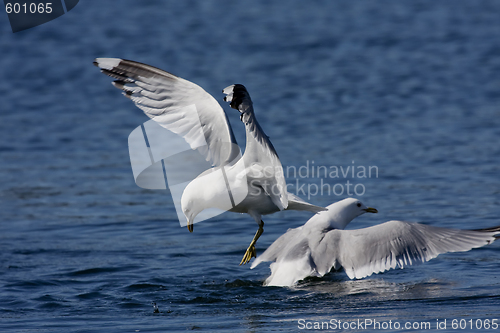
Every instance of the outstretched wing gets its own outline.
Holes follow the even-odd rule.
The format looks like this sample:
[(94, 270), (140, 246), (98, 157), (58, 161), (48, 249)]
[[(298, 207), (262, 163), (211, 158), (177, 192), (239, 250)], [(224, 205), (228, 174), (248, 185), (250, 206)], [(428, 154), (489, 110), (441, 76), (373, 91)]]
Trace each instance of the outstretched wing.
[(285, 180), (282, 166), (278, 156), (271, 142), (260, 126), (256, 119), (253, 108), (253, 104), (245, 87), (239, 83), (225, 88), (223, 91), (227, 96), (223, 100), (230, 102), (230, 106), (241, 113), (241, 121), (245, 124), (247, 136), (245, 152), (243, 157), (246, 168), (251, 166), (254, 174), (247, 174), (247, 178), (255, 185), (260, 185), (270, 197), (273, 202), (281, 211), (288, 207), (288, 199)]
[[(296, 246), (300, 241), (304, 239), (301, 235), (302, 226), (297, 228), (290, 229), (284, 234), (282, 235), (275, 241), (260, 255), (254, 260), (251, 266), (251, 270), (262, 262), (271, 261), (283, 260), (293, 255), (301, 257), (305, 255), (307, 249), (303, 249), (302, 250), (303, 246)], [(307, 248), (307, 241), (304, 243)], [(289, 252), (293, 252), (292, 254)]]
[(144, 113), (163, 127), (183, 137), (192, 149), (198, 149), (203, 156), (214, 165), (218, 166), (234, 160), (240, 152), (225, 113), (217, 101), (203, 89), (197, 85), (167, 72), (151, 66), (137, 62), (113, 58), (97, 58), (94, 63), (105, 74), (115, 79), (112, 85), (124, 91), (125, 96), (129, 97)]
[(443, 253), (465, 251), (486, 245), (497, 239), (500, 232), (500, 227), (480, 230), (464, 230), (443, 228), (420, 224), (398, 221), (390, 221), (379, 225), (367, 228), (355, 230), (333, 230), (327, 233), (317, 249), (313, 249), (312, 254), (315, 263), (320, 274), (324, 274), (337, 265), (341, 265), (351, 279), (359, 279), (381, 272), (398, 267), (402, 268), (414, 263), (428, 261)]

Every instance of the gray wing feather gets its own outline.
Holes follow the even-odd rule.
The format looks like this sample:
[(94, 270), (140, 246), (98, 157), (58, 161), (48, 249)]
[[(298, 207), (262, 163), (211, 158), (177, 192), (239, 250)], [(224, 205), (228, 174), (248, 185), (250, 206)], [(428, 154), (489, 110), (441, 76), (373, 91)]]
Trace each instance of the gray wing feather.
[(252, 269), (258, 265), (262, 262), (271, 261), (275, 261), (283, 259), (287, 256), (289, 256), (292, 252), (298, 255), (297, 250), (299, 249), (294, 249), (300, 241), (304, 239), (301, 235), (302, 226), (298, 228), (289, 229), (286, 233), (282, 235), (274, 242), (269, 246), (269, 248), (254, 260), (251, 266)]
[(225, 113), (217, 101), (203, 89), (197, 85), (158, 68), (137, 62), (112, 58), (97, 58), (94, 63), (105, 74), (117, 80), (112, 85), (124, 91), (125, 96), (129, 97), (144, 113), (165, 128), (183, 137), (192, 149), (197, 149), (214, 165), (221, 165), (238, 157), (240, 152)]

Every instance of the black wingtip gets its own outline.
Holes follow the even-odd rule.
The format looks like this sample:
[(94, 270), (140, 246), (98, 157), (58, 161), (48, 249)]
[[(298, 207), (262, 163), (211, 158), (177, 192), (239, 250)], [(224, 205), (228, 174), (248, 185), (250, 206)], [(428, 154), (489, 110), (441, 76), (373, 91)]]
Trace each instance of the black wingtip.
[(232, 99), (230, 103), (231, 108), (239, 110), (239, 107), (243, 102), (246, 99), (250, 100), (250, 97), (247, 90), (244, 85), (240, 84), (234, 84), (233, 88), (233, 92)]
[(486, 232), (495, 232), (500, 234), (500, 226), (498, 226), (494, 227), (481, 229), (473, 229), (473, 231)]
[(126, 83), (126, 82), (121, 80), (116, 80), (112, 82), (113, 86), (114, 86), (119, 89), (122, 89), (122, 91), (124, 87)]
[[(496, 240), (500, 239), (500, 226), (496, 226), (496, 227), (487, 228), (483, 229), (475, 229), (472, 231), (485, 232), (492, 232), (497, 234), (493, 235), (495, 241)], [(490, 242), (491, 241), (488, 241), (488, 245)]]

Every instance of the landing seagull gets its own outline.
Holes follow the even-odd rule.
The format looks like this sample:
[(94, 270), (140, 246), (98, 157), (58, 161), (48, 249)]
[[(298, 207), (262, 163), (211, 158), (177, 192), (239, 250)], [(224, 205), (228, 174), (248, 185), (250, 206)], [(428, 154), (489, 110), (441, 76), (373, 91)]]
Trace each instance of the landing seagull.
[(360, 201), (354, 198), (348, 198), (328, 206), (328, 211), (318, 213), (300, 227), (289, 230), (281, 236), (262, 254), (253, 261), (251, 269), (263, 262), (271, 261), (271, 274), (263, 284), (270, 286), (292, 286), (298, 281), (310, 276), (322, 277), (332, 269), (337, 270), (343, 268), (350, 279), (359, 279), (398, 267), (402, 268), (417, 262), (426, 262), (443, 253), (466, 251), (489, 244), (500, 237), (500, 226), (488, 229), (464, 230), (436, 227), (422, 224), (399, 221), (391, 221), (367, 228), (352, 230), (343, 230), (353, 219), (365, 213), (377, 213), (376, 209), (367, 207)]
[[(287, 191), (282, 166), (274, 147), (256, 120), (251, 99), (245, 87), (240, 84), (234, 84), (224, 89), (225, 101), (229, 102), (231, 107), (241, 113), (240, 118), (246, 129), (246, 149), (242, 157), (225, 113), (217, 101), (200, 86), (157, 68), (137, 62), (113, 58), (98, 58), (93, 62), (105, 74), (115, 79), (112, 85), (124, 91), (124, 95), (129, 98), (147, 115), (165, 128), (183, 137), (190, 147), (201, 152), (214, 167), (227, 166), (224, 176), (207, 170), (188, 184), (182, 195), (181, 202), (182, 210), (188, 221), (188, 230), (192, 232), (195, 217), (204, 210), (210, 208), (219, 208), (223, 198), (228, 198), (227, 183), (232, 188), (245, 185), (248, 189), (248, 195), (240, 202), (234, 205), (229, 211), (248, 214), (255, 219), (259, 227), (240, 264), (246, 264), (256, 255), (255, 244), (263, 232), (263, 222), (260, 216), (284, 210), (302, 210), (316, 213), (327, 209), (306, 202)], [(206, 150), (199, 150), (202, 142)]]

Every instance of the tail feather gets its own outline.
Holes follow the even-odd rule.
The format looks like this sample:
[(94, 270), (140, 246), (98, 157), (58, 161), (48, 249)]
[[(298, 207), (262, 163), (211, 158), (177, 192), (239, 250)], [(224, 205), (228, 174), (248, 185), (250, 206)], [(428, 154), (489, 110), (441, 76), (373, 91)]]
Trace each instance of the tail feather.
[(301, 198), (290, 193), (288, 193), (288, 205), (287, 210), (308, 211), (316, 213), (318, 213), (322, 211), (326, 211), (327, 209), (323, 207), (314, 205), (307, 202), (301, 199)]

